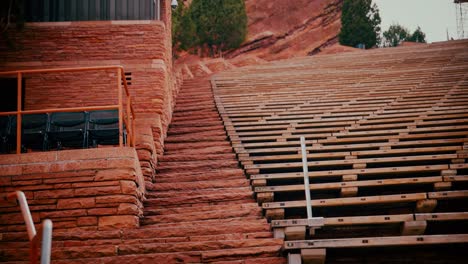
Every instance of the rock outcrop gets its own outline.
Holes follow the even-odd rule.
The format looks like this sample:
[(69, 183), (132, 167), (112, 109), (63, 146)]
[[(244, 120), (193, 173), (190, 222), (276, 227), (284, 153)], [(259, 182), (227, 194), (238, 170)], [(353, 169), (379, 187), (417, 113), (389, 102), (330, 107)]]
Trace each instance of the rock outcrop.
[[(336, 44), (338, 41), (338, 35), (341, 25), (341, 11), (343, 0), (299, 0), (295, 1), (273, 0), (245, 0), (248, 18), (248, 35), (246, 40), (240, 48), (226, 52), (223, 57), (230, 59), (234, 59), (241, 63), (232, 63), (237, 66), (243, 66), (252, 64), (256, 64), (260, 61), (268, 61), (310, 55), (314, 55), (326, 47)], [(183, 58), (179, 62), (189, 63), (189, 60), (193, 62), (196, 56), (185, 53), (178, 54)], [(191, 1), (185, 1), (185, 5), (189, 5)], [(188, 62), (185, 58), (189, 57)]]
[(273, 0), (246, 0), (246, 5), (248, 17), (248, 34), (246, 42), (238, 49), (227, 53), (226, 57), (231, 58), (246, 54), (255, 55), (260, 58), (266, 60), (275, 60), (307, 55), (314, 50), (323, 46), (327, 46), (337, 42), (337, 38), (341, 25), (341, 9), (343, 0), (299, 0), (295, 1)]

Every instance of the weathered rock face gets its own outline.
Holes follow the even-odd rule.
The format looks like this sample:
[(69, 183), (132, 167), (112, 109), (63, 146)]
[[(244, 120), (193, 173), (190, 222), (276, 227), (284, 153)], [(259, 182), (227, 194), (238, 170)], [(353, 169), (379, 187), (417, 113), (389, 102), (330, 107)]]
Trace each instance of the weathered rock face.
[(242, 54), (250, 54), (255, 55), (262, 59), (269, 60), (281, 59), (300, 56), (305, 56), (314, 50), (322, 46), (337, 42), (337, 38), (341, 25), (340, 19), (343, 0), (298, 0), (294, 1), (274, 0), (246, 0), (246, 5), (248, 16), (248, 33), (247, 40), (242, 47), (226, 54), (228, 58), (236, 57)]

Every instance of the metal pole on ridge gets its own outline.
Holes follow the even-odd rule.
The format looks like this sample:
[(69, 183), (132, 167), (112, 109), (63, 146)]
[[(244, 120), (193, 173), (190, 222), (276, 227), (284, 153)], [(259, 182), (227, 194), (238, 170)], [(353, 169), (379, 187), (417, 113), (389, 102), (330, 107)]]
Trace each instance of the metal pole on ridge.
[(302, 162), (303, 166), (304, 180), (304, 186), (306, 199), (307, 213), (307, 217), (309, 220), (313, 218), (312, 211), (311, 199), (310, 194), (309, 178), (308, 171), (307, 154), (306, 149), (305, 138), (306, 137), (302, 136), (300, 138), (301, 148)]

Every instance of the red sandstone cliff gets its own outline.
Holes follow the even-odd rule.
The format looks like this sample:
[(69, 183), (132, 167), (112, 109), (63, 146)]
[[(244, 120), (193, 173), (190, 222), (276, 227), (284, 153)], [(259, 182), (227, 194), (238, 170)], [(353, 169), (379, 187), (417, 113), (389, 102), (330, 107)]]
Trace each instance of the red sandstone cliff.
[[(229, 60), (207, 58), (203, 58), (183, 52), (179, 54), (178, 65), (186, 65), (184, 70), (187, 76), (201, 76), (241, 66), (256, 64), (274, 60), (311, 55), (321, 53), (326, 54), (354, 51), (358, 49), (338, 45), (338, 36), (341, 26), (341, 11), (343, 0), (297, 0), (293, 1), (285, 0), (245, 0), (248, 18), (248, 35), (246, 40), (240, 48), (226, 52), (223, 57)], [(187, 0), (186, 5), (191, 3)]]
[(293, 1), (277, 0), (246, 0), (246, 5), (248, 16), (248, 34), (246, 42), (238, 49), (227, 53), (225, 57), (232, 58), (242, 54), (248, 54), (255, 55), (262, 59), (269, 60), (281, 59), (299, 56), (305, 56), (323, 47), (337, 42), (337, 36), (339, 32), (341, 24), (340, 20), (341, 14), (341, 9), (343, 0), (297, 0)]
[[(318, 53), (324, 48), (334, 44), (338, 42), (338, 35), (341, 25), (340, 19), (343, 0), (297, 0), (293, 1), (285, 0), (245, 0), (248, 18), (248, 35), (246, 40), (240, 48), (225, 53), (225, 57), (229, 59), (236, 58), (236, 60), (252, 60), (252, 58), (259, 58), (267, 61), (301, 56), (305, 56)], [(180, 60), (186, 62), (186, 54), (180, 56), (185, 57)], [(193, 57), (189, 56), (188, 61), (194, 61)], [(191, 1), (186, 1), (187, 6)]]

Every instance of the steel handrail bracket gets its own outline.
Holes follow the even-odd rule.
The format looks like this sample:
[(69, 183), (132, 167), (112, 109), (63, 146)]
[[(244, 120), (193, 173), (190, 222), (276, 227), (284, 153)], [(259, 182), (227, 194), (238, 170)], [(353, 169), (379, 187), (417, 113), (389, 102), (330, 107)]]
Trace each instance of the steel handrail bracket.
[(312, 205), (310, 191), (310, 185), (308, 167), (307, 152), (306, 147), (305, 138), (306, 137), (302, 136), (300, 137), (301, 153), (303, 167), (304, 181), (304, 187), (306, 200), (307, 214), (308, 224), (309, 228), (314, 229), (320, 228), (323, 224), (323, 217), (313, 217), (312, 210)]
[(51, 220), (47, 219), (43, 220), (38, 233), (36, 230), (32, 217), (25, 194), (21, 191), (16, 191), (8, 195), (8, 200), (17, 200), (21, 210), (21, 212), (25, 222), (30, 243), (30, 260), (33, 264), (37, 263), (38, 257), (38, 251), (40, 239), (42, 238), (41, 242), (42, 248), (41, 246), (40, 263), (43, 264), (50, 264), (51, 255), (52, 239), (52, 235), (53, 225)]

